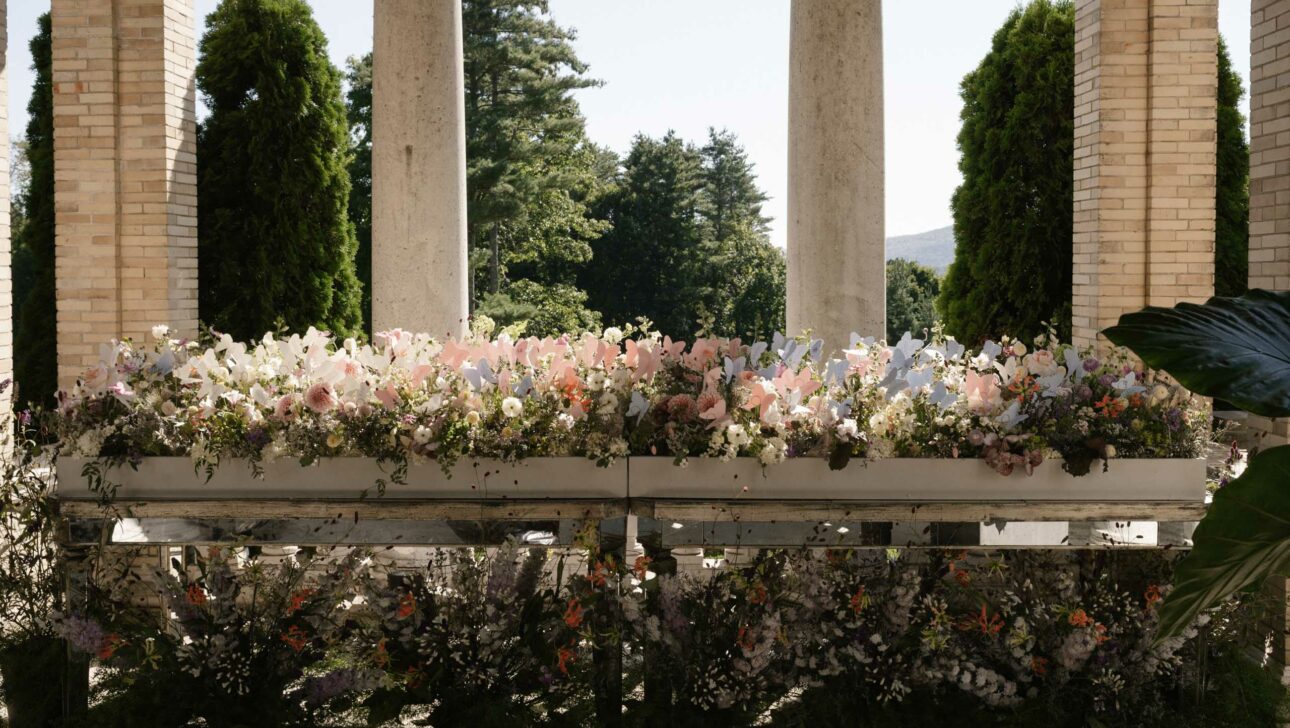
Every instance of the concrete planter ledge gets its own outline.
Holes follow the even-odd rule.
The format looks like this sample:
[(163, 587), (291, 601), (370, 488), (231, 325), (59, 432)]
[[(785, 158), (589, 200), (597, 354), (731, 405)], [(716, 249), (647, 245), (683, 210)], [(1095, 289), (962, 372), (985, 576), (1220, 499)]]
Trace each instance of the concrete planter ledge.
[[(823, 459), (796, 459), (765, 468), (749, 457), (726, 461), (691, 457), (684, 468), (665, 457), (631, 457), (605, 469), (584, 458), (531, 458), (515, 465), (492, 460), (461, 460), (446, 475), (437, 463), (410, 465), (404, 484), (393, 483), (372, 458), (332, 458), (304, 468), (292, 459), (263, 464), (264, 478), (255, 478), (248, 463), (223, 463), (209, 480), (186, 457), (146, 457), (136, 470), (125, 465), (103, 473), (119, 500), (331, 500), (377, 499), (377, 479), (388, 482), (383, 500), (613, 499), (756, 500), (816, 500), (926, 503), (931, 502), (1050, 501), (1059, 502), (1201, 502), (1205, 494), (1205, 461), (1184, 459), (1113, 460), (1107, 473), (1099, 469), (1078, 479), (1064, 472), (1059, 461), (1046, 461), (1029, 476), (1020, 470), (1005, 478), (978, 459), (910, 459), (854, 460), (844, 470), (832, 471)], [(92, 459), (63, 457), (57, 463), (59, 498), (66, 500), (98, 500), (82, 470)]]

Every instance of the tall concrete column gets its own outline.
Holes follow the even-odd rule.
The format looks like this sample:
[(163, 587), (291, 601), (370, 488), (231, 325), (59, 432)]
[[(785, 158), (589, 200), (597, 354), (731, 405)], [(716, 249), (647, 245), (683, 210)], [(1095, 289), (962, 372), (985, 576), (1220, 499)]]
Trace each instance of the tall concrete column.
[(197, 253), (195, 43), (196, 21), (192, 0), (53, 0), (51, 10), (53, 55), (52, 67), (55, 143), (57, 343), (60, 386), (71, 386), (86, 366), (97, 360), (98, 345), (122, 335), (145, 341), (155, 324), (167, 324), (182, 335), (197, 333)]
[(1098, 331), (1116, 323), (1120, 314), (1150, 305), (1170, 306), (1182, 301), (1203, 301), (1213, 294), (1214, 273), (1217, 56), (1217, 0), (1081, 0), (1077, 3), (1076, 30), (1073, 315), (1074, 342), (1078, 345), (1105, 344)]
[(428, 332), (437, 337), (463, 334), (468, 314), (468, 281), (466, 224), (465, 125), (461, 7), (459, 0), (376, 0), (375, 5), (373, 68), (373, 174), (372, 313), (374, 330), (397, 328)]
[[(0, 0), (0, 382), (12, 378), (14, 355), (12, 337), (14, 329), (12, 298), (10, 207), (8, 111), (7, 100), (7, 0)], [(0, 443), (6, 439), (5, 435), (9, 432), (9, 416), (12, 410), (13, 388), (11, 384), (0, 396)]]
[(792, 0), (791, 23), (789, 132), (787, 324), (790, 335), (809, 328), (831, 348), (847, 346), (850, 332), (882, 338), (885, 331), (884, 146), (882, 22), (881, 0)]
[[(1252, 0), (1250, 97), (1251, 105), (1249, 287), (1281, 291), (1290, 290), (1290, 0)], [(1268, 434), (1271, 445), (1290, 441), (1290, 419), (1253, 418), (1251, 425)]]

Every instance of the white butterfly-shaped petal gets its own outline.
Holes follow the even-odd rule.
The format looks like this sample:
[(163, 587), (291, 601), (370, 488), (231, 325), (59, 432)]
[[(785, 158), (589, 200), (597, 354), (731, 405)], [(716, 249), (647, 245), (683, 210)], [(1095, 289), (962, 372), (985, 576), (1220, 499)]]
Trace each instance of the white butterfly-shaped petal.
[(635, 417), (638, 424), (648, 411), (650, 406), (649, 400), (638, 391), (633, 390), (629, 407), (626, 413), (627, 418)]

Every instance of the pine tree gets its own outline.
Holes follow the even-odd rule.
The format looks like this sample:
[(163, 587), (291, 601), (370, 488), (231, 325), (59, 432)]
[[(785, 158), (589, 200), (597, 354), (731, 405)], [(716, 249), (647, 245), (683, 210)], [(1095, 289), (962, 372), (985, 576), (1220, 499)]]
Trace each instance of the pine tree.
[(701, 315), (695, 304), (711, 298), (703, 288), (705, 282), (702, 227), (698, 215), (704, 175), (700, 151), (670, 132), (659, 140), (638, 134), (625, 160), (617, 187), (602, 200), (601, 216), (610, 221), (614, 228), (593, 244), (594, 260), (580, 279), (589, 296), (590, 305), (601, 312), (606, 323), (626, 322), (645, 316), (661, 331), (679, 339), (693, 336)]
[(1069, 303), (1072, 283), (1074, 10), (1070, 1), (1035, 0), (1025, 7), (1014, 10), (993, 38), (991, 49), (979, 66), (965, 77), (960, 90), (964, 105), (958, 142), (963, 180), (952, 199), (956, 245), (955, 259), (946, 275), (938, 305), (948, 332), (969, 343), (1006, 333), (1025, 339), (1041, 332), (1046, 321), (1056, 322), (1062, 335), (1070, 335)]
[(325, 38), (305, 0), (224, 0), (207, 19), (207, 30), (201, 41), (197, 79), (211, 114), (199, 130), (199, 245), (200, 311), (203, 322), (238, 339), (252, 339), (280, 326), (295, 331), (314, 325), (345, 336), (362, 330), (361, 291), (355, 271), (356, 239), (348, 215), (349, 182), (347, 125), (338, 70), (328, 61)]
[(1238, 296), (1248, 290), (1249, 188), (1249, 149), (1245, 134), (1245, 120), (1238, 105), (1245, 92), (1240, 77), (1232, 68), (1225, 42), (1220, 36), (1218, 49), (1217, 151), (1216, 190), (1216, 236), (1215, 287), (1217, 295)]
[(599, 83), (585, 76), (587, 66), (578, 59), (571, 43), (575, 34), (549, 18), (546, 0), (466, 0), (463, 4), (463, 30), (468, 172), (468, 235), (471, 245), (474, 288), (496, 294), (502, 290), (504, 277), (504, 225), (520, 219), (530, 207), (547, 194), (577, 185), (577, 171), (559, 162), (586, 143), (584, 123), (572, 91)]
[(20, 277), (29, 278), (30, 283), (23, 282), (15, 275), (15, 296), (22, 295), (21, 305), (15, 305), (16, 325), (14, 340), (15, 358), (14, 365), (20, 406), (52, 404), (57, 385), (55, 269), (54, 145), (50, 15), (46, 13), (38, 19), (39, 31), (30, 42), (35, 79), (28, 107), (29, 118), (26, 130), (26, 152), (30, 170), (28, 185), (17, 205), (23, 212), (23, 223), (17, 231), (14, 248), (17, 261), (31, 272)]

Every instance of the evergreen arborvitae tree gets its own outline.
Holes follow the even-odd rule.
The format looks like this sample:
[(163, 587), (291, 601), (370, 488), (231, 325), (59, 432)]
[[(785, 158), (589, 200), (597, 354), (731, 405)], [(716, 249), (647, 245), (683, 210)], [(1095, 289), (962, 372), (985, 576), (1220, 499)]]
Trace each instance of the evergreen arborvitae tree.
[(960, 90), (964, 105), (958, 143), (963, 181), (952, 199), (956, 245), (955, 258), (946, 275), (938, 305), (948, 332), (969, 343), (1006, 333), (1026, 339), (1043, 331), (1045, 321), (1057, 322), (1059, 332), (1069, 336), (1072, 263), (1074, 8), (1068, 0), (1035, 0), (1025, 7), (1014, 10), (993, 38), (991, 49), (979, 66), (965, 77)]
[(361, 331), (361, 290), (355, 270), (356, 238), (348, 216), (349, 181), (346, 112), (341, 93), (340, 72), (328, 61), (325, 38), (305, 0), (224, 0), (207, 19), (207, 30), (201, 41), (197, 79), (211, 114), (199, 130), (199, 239), (200, 315), (205, 324), (239, 339), (257, 338), (271, 329), (301, 330), (312, 325), (346, 336)]
[(24, 221), (15, 240), (15, 257), (28, 260), (31, 281), (14, 292), (24, 298), (15, 308), (17, 318), (14, 338), (15, 358), (14, 365), (20, 406), (51, 404), (57, 387), (55, 270), (55, 245), (52, 69), (50, 17), (47, 13), (39, 17), (37, 34), (30, 42), (35, 79), (28, 107), (29, 118), (26, 130), (26, 151), (30, 168), (29, 182), (16, 206), (23, 210)]
[(1232, 68), (1225, 42), (1220, 36), (1218, 47), (1217, 151), (1216, 190), (1216, 236), (1215, 287), (1217, 295), (1234, 296), (1243, 294), (1248, 288), (1249, 192), (1249, 148), (1245, 136), (1245, 119), (1238, 106), (1245, 91), (1240, 77)]
[(351, 189), (349, 199), (349, 217), (354, 226), (357, 246), (355, 271), (362, 288), (362, 305), (363, 329), (371, 334), (371, 287), (372, 264), (371, 257), (372, 225), (372, 60), (370, 52), (361, 58), (348, 58), (346, 77), (347, 82), (346, 103), (347, 116), (350, 127), (351, 155), (349, 166)]
[(905, 332), (909, 332), (919, 338), (933, 327), (935, 320), (935, 302), (940, 290), (941, 281), (935, 270), (920, 263), (902, 258), (896, 258), (886, 262), (886, 335), (889, 342), (899, 341)]

